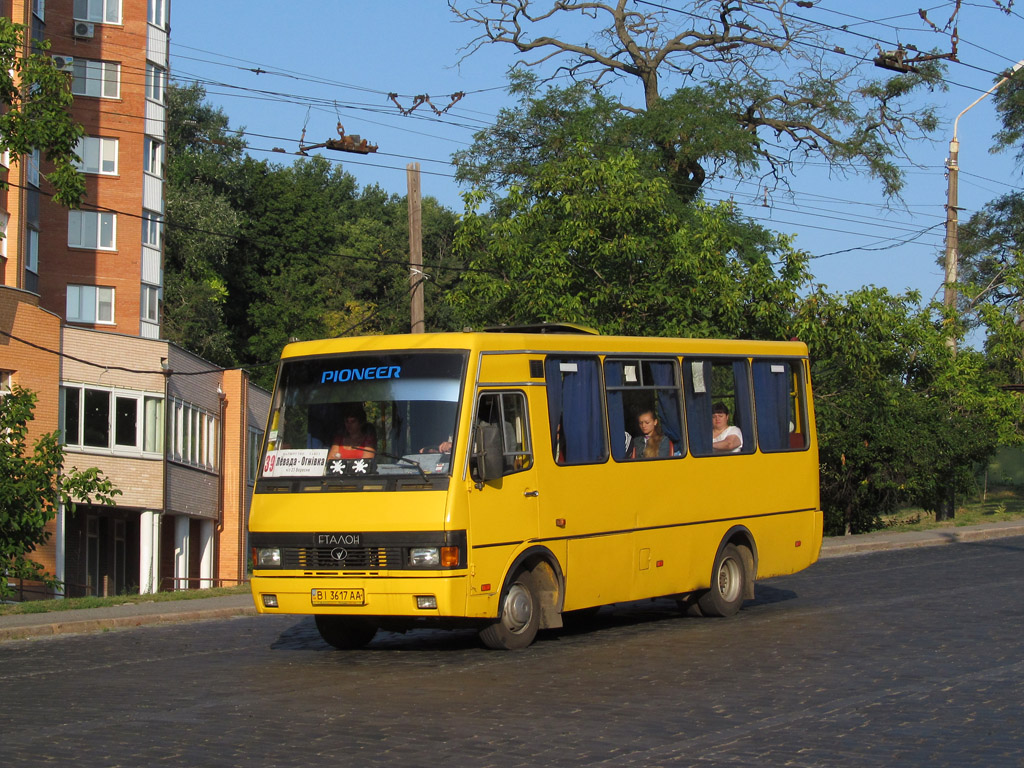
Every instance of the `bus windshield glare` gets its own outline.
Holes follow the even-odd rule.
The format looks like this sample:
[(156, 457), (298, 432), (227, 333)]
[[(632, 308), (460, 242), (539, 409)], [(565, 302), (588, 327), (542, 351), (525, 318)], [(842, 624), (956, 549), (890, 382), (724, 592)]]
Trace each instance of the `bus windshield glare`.
[(466, 355), (450, 353), (384, 353), (322, 357), (283, 362), (275, 395), (261, 476), (267, 478), (355, 477), (372, 475), (423, 474), (449, 475)]

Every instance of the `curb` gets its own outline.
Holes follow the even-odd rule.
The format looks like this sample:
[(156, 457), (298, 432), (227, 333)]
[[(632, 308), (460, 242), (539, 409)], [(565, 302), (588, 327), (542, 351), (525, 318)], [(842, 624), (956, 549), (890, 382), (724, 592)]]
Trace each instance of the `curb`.
[(178, 623), (256, 615), (256, 608), (249, 606), (197, 609), (165, 613), (137, 614), (129, 616), (92, 618), (31, 624), (20, 626), (0, 627), (0, 642), (72, 634), (82, 634), (151, 625)]
[(897, 533), (885, 532), (876, 532), (849, 536), (829, 537), (823, 540), (820, 559), (849, 556), (874, 552), (908, 549), (987, 540), (1015, 536), (1024, 536), (1024, 521), (1009, 521), (978, 526), (969, 526)]

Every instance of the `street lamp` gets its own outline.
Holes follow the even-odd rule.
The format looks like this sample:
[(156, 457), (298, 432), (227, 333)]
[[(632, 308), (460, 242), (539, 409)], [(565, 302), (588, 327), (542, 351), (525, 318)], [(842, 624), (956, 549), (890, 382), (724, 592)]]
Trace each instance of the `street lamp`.
[[(953, 135), (949, 145), (949, 156), (947, 160), (948, 191), (947, 202), (944, 306), (955, 307), (957, 300), (956, 282), (958, 278), (958, 155), (959, 144), (957, 131), (960, 118), (967, 112), (1005, 83), (1020, 69), (1024, 66), (1024, 59), (1014, 65), (1010, 72), (958, 114), (954, 122)], [(950, 337), (949, 346), (955, 348), (955, 340)]]

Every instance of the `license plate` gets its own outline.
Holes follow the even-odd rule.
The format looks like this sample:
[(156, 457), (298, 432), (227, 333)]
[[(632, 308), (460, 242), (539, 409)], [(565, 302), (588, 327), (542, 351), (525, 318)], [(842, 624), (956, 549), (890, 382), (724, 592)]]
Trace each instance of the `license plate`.
[(325, 588), (321, 589), (313, 588), (311, 592), (311, 605), (331, 606), (344, 605), (365, 605), (365, 592), (363, 588)]

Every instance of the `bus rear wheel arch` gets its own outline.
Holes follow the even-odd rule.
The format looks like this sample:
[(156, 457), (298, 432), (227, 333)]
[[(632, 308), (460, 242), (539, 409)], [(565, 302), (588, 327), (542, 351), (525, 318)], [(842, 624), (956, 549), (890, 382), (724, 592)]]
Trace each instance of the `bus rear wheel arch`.
[(703, 616), (720, 617), (734, 616), (740, 609), (745, 599), (753, 596), (754, 569), (752, 552), (745, 544), (729, 542), (719, 549), (712, 568), (710, 588), (695, 596), (696, 600), (690, 600), (691, 614), (698, 613)]

